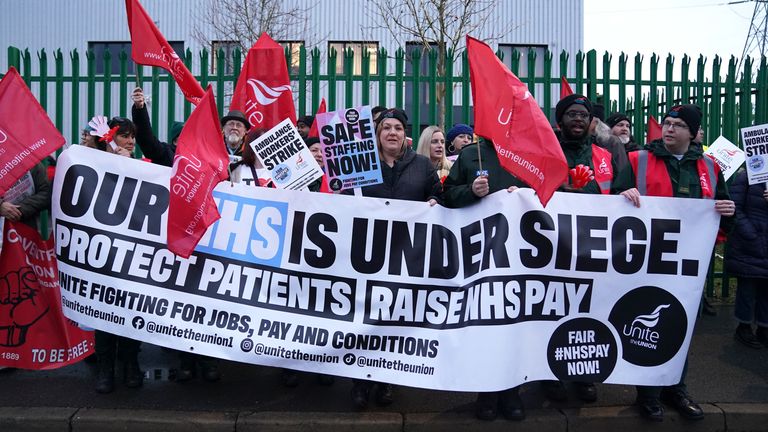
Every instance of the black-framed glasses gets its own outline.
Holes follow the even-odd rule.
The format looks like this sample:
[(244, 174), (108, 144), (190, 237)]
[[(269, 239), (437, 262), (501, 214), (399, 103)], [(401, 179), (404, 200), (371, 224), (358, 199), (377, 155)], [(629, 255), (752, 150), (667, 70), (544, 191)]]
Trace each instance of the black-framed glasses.
[(684, 130), (688, 129), (688, 126), (684, 123), (674, 123), (669, 121), (665, 121), (662, 123), (662, 127), (665, 128), (673, 130)]
[(572, 120), (577, 119), (585, 120), (589, 118), (590, 116), (591, 115), (587, 112), (575, 111), (569, 111), (565, 113), (566, 117)]

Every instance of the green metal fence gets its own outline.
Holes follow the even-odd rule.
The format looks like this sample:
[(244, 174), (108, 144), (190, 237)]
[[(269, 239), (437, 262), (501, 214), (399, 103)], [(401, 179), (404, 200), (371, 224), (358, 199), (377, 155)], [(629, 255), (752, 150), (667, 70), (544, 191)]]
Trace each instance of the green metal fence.
[[(633, 131), (636, 142), (644, 142), (648, 115), (659, 119), (671, 106), (681, 103), (695, 103), (702, 107), (704, 115), (702, 125), (708, 142), (721, 135), (738, 145), (740, 127), (768, 122), (768, 65), (764, 56), (757, 62), (745, 58), (742, 70), (737, 70), (738, 59), (731, 57), (725, 65), (719, 56), (709, 61), (700, 55), (693, 67), (689, 55), (677, 60), (670, 55), (661, 64), (661, 57), (655, 54), (648, 59), (637, 53), (632, 60), (623, 52), (615, 63), (613, 55), (606, 53), (599, 58), (595, 50), (576, 53), (574, 59), (565, 51), (559, 55), (559, 75), (555, 70), (554, 54), (548, 51), (538, 63), (534, 50), (524, 53), (515, 50), (508, 59), (499, 54), (503, 62), (526, 83), (546, 114), (550, 115), (559, 92), (560, 76), (566, 76), (574, 91), (605, 105), (607, 112), (624, 111), (633, 119)], [(416, 141), (421, 128), (438, 123), (439, 111), (436, 93), (440, 87), (445, 87), (444, 110), (446, 119), (458, 118), (465, 123), (472, 123), (468, 62), (465, 51), (454, 64), (452, 52), (446, 53), (445, 74), (437, 74), (438, 54), (435, 50), (427, 51), (398, 49), (392, 57), (384, 48), (375, 53), (375, 73), (371, 71), (371, 53), (362, 52), (360, 72), (356, 74), (353, 50), (323, 54), (316, 48), (308, 52), (301, 46), (297, 60), (286, 50), (287, 64), (292, 65), (291, 76), (299, 116), (312, 113), (324, 96), (330, 110), (361, 104), (406, 107), (413, 124), (409, 135)], [(128, 74), (129, 54), (120, 52), (118, 71), (112, 71), (110, 52), (99, 58), (86, 51), (84, 63), (75, 49), (65, 57), (61, 50), (54, 51), (52, 63), (45, 50), (38, 51), (35, 68), (30, 50), (8, 47), (9, 66), (15, 66), (61, 132), (68, 131), (70, 142), (78, 142), (81, 125), (95, 114), (125, 116), (130, 108), (130, 92), (136, 84), (146, 88), (155, 108), (151, 110), (152, 125), (157, 133), (162, 107), (167, 129), (180, 113), (186, 119), (193, 107), (184, 100), (170, 76), (158, 68), (136, 66), (136, 74)], [(229, 102), (226, 88), (233, 87), (239, 75), (243, 56), (237, 49), (229, 59), (221, 49), (214, 55), (203, 49), (196, 57), (188, 49), (183, 58), (205, 89), (209, 83), (215, 88), (218, 108), (222, 115)], [(718, 295), (729, 296), (729, 276), (715, 269), (714, 260), (706, 286), (711, 296), (716, 285), (721, 286)], [(221, 66), (211, 73), (213, 59), (217, 65), (232, 64), (230, 74)], [(527, 69), (520, 71), (521, 58), (527, 55)], [(342, 56), (342, 73), (336, 70), (338, 54)], [(98, 61), (102, 63), (104, 73), (96, 73)], [(542, 67), (543, 73), (537, 74), (537, 64)]]

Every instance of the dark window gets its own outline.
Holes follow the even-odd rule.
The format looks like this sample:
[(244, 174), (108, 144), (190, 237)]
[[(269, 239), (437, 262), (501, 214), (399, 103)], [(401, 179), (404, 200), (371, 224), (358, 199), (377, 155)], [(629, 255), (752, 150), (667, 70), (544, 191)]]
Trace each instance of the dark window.
[(299, 68), (301, 59), (300, 56), (300, 50), (303, 45), (304, 47), (304, 41), (279, 41), (278, 43), (282, 46), (284, 50), (288, 49), (290, 53), (290, 62), (288, 65), (289, 74), (294, 75), (299, 74)]
[(544, 60), (547, 50), (547, 45), (530, 45), (508, 44), (499, 44), (499, 49), (503, 56), (503, 63), (509, 67), (511, 65), (513, 50), (517, 50), (520, 54), (519, 67), (517, 76), (521, 78), (528, 77), (528, 65), (531, 60), (530, 55), (531, 49), (535, 54), (535, 77), (542, 77), (544, 74)]
[(232, 74), (234, 70), (233, 61), (233, 56), (235, 49), (239, 47), (239, 43), (236, 41), (212, 41), (211, 66), (211, 74), (216, 75), (217, 73), (217, 67), (219, 60), (218, 53), (219, 55), (219, 50), (223, 50), (224, 75), (228, 75)]

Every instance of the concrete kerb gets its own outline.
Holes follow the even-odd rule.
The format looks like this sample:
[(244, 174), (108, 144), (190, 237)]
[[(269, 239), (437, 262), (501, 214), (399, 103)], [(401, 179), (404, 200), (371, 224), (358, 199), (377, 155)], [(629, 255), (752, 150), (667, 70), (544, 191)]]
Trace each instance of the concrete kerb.
[(751, 432), (764, 431), (768, 430), (768, 404), (749, 404), (741, 403), (737, 404), (723, 403), (714, 404), (724, 412), (726, 430), (730, 432)]
[(667, 407), (664, 420), (660, 422), (653, 422), (641, 417), (636, 407), (632, 406), (597, 407), (588, 407), (576, 409), (562, 409), (568, 420), (567, 432), (598, 432), (602, 431), (645, 432), (651, 430), (655, 432), (676, 432), (680, 431), (715, 432), (720, 432), (725, 430), (726, 423), (723, 411), (715, 405), (707, 404), (701, 404), (705, 417), (701, 420), (693, 421), (683, 418), (672, 409)]
[(60, 408), (38, 407), (0, 407), (0, 431), (7, 432), (26, 431), (24, 432), (47, 431), (56, 432), (60, 431), (65, 432), (70, 432), (70, 422), (73, 416), (78, 412), (78, 408)]
[(256, 412), (249, 414), (241, 414), (238, 419), (236, 427), (237, 432), (278, 432), (294, 431), (333, 432), (401, 432), (403, 428), (403, 416), (398, 413), (365, 412), (359, 413), (331, 413), (325, 412), (321, 413), (303, 412)]
[(193, 431), (230, 432), (234, 431), (237, 423), (237, 412), (197, 412), (141, 410), (99, 409), (86, 408), (78, 411), (71, 420), (71, 432), (97, 432), (110, 431), (153, 432), (157, 431), (170, 432), (189, 432)]
[(523, 432), (567, 432), (566, 418), (560, 410), (548, 409), (546, 410), (528, 410), (526, 419), (522, 421), (508, 421), (501, 415), (494, 421), (490, 422), (477, 420), (471, 412), (453, 412), (405, 414), (403, 432), (441, 432), (449, 430), (455, 430), (465, 432), (482, 432), (507, 431), (511, 430)]

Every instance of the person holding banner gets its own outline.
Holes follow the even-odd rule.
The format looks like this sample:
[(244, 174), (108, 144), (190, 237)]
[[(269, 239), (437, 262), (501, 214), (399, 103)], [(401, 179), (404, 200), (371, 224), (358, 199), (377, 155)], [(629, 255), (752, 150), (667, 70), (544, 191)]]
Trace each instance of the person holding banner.
[(452, 164), (446, 157), (445, 150), (445, 137), (442, 130), (436, 126), (428, 126), (421, 134), (418, 142), (417, 153), (429, 158), (436, 170), (439, 178), (443, 181), (450, 171)]
[[(612, 187), (613, 193), (619, 193), (637, 207), (641, 206), (641, 195), (713, 200), (713, 210), (721, 215), (720, 227), (727, 231), (732, 223), (736, 205), (730, 198), (723, 175), (718, 166), (711, 158), (704, 156), (700, 147), (693, 144), (701, 123), (701, 109), (694, 105), (679, 105), (671, 108), (662, 120), (662, 140), (651, 142), (645, 150), (629, 153), (630, 164), (620, 172)], [(637, 403), (641, 413), (645, 418), (655, 421), (663, 421), (664, 411), (661, 400), (675, 408), (683, 417), (693, 420), (703, 419), (704, 414), (700, 406), (689, 396), (685, 383), (687, 360), (678, 384), (662, 388), (655, 386), (637, 386)]]
[[(124, 384), (129, 388), (137, 388), (142, 386), (144, 376), (139, 366), (138, 358), (141, 342), (136, 340), (102, 331), (95, 330), (95, 349), (97, 360), (97, 377), (95, 389), (98, 393), (110, 393), (114, 391), (114, 372), (117, 356), (123, 363), (123, 376)], [(136, 128), (132, 121), (126, 118), (114, 117), (108, 121), (108, 127), (115, 130), (114, 135), (110, 137), (106, 135), (97, 141), (101, 150), (127, 157), (132, 157), (135, 140)]]
[(15, 222), (21, 222), (39, 231), (39, 216), (40, 212), (50, 207), (51, 197), (51, 187), (44, 168), (41, 164), (37, 164), (12, 185), (0, 199), (0, 216)]
[[(428, 158), (418, 154), (406, 144), (406, 131), (407, 117), (404, 111), (396, 108), (390, 108), (380, 114), (376, 123), (376, 138), (381, 164), (383, 183), (361, 187), (362, 196), (371, 197), (427, 202), (432, 206), (442, 201), (442, 187), (432, 164)], [(387, 406), (393, 402), (393, 385), (386, 383), (377, 383), (366, 380), (354, 379), (351, 394), (352, 401), (355, 408), (361, 410), (367, 408), (371, 389), (377, 384), (375, 400), (378, 405)], [(351, 194), (352, 190), (345, 190), (344, 193)]]
[[(735, 339), (746, 346), (755, 349), (768, 347), (768, 190), (765, 183), (749, 184), (746, 170), (737, 173), (730, 189), (731, 195), (736, 205), (734, 230), (729, 235), (728, 248), (726, 248), (726, 270), (737, 277), (737, 286), (735, 302), (735, 318), (739, 322), (734, 335)], [(752, 323), (757, 324), (757, 331), (753, 334)]]
[[(528, 187), (523, 182), (502, 168), (492, 141), (481, 138), (478, 143), (469, 144), (463, 147), (444, 182), (444, 193), (446, 206), (452, 208), (466, 207), (480, 201), (483, 197), (504, 189), (511, 193), (519, 187)], [(475, 408), (475, 414), (478, 419), (488, 421), (494, 420), (500, 411), (506, 419), (519, 421), (525, 418), (524, 406), (519, 394), (519, 386), (502, 391), (478, 393)]]

